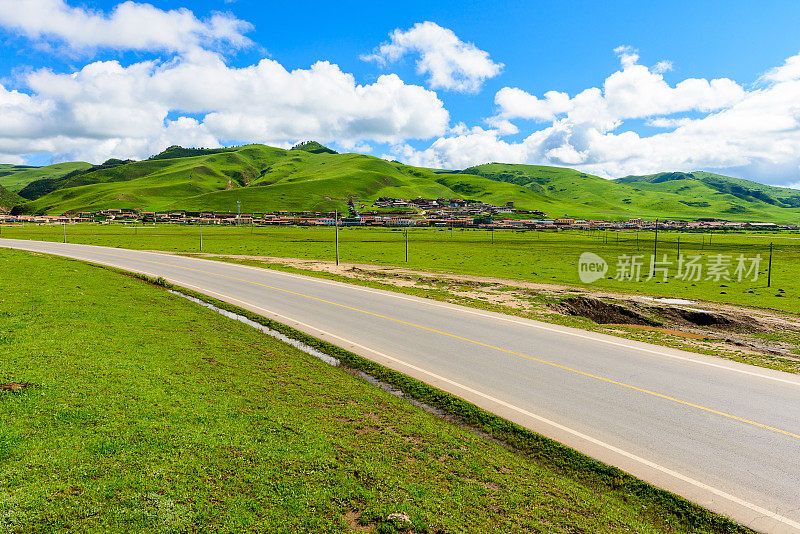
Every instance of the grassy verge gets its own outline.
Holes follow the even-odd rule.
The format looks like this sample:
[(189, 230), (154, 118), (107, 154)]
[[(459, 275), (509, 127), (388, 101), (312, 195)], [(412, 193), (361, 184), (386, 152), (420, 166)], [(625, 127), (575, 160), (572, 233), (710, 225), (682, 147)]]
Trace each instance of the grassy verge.
[(215, 302), (301, 339), (514, 445), (517, 452), (446, 422), (359, 379), (280, 342), (137, 279), (76, 261), (5, 250), (0, 255), (4, 283), (0, 325), (0, 383), (31, 384), (21, 391), (0, 390), (0, 532), (244, 530), (342, 532), (363, 527), (383, 532), (406, 528), (386, 516), (406, 512), (415, 531), (476, 532), (519, 531), (560, 532), (746, 532), (740, 526), (480, 410), (452, 396), (282, 326)]

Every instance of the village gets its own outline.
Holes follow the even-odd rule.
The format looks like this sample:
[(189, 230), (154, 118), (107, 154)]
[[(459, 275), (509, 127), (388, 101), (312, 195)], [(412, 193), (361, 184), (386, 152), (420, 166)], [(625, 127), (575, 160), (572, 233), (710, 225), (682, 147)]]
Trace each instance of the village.
[(346, 227), (414, 227), (537, 230), (652, 230), (656, 228), (663, 230), (793, 230), (800, 229), (797, 225), (781, 225), (771, 222), (745, 222), (714, 219), (682, 220), (646, 220), (642, 218), (632, 218), (625, 221), (592, 220), (568, 217), (549, 218), (543, 211), (516, 209), (513, 202), (500, 206), (462, 199), (408, 199), (381, 197), (368, 207), (349, 200), (348, 213), (303, 211), (299, 212), (279, 211), (267, 213), (215, 212), (210, 211), (194, 212), (181, 210), (167, 211), (141, 211), (134, 209), (107, 209), (91, 212), (66, 213), (59, 216), (43, 215), (0, 214), (0, 224), (67, 224), (86, 223), (117, 224), (122, 223), (250, 226), (275, 225), (317, 227), (335, 226)]

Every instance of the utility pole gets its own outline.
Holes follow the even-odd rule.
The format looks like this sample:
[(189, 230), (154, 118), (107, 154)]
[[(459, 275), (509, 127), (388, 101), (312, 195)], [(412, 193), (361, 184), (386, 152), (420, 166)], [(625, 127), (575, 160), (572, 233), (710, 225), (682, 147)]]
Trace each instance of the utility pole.
[(203, 247), (202, 226), (202, 222), (199, 223), (200, 237), (200, 250), (202, 253)]
[(66, 220), (65, 218), (63, 225), (63, 242), (66, 243), (67, 243), (66, 236)]
[(241, 225), (240, 224), (240, 202), (237, 198), (237, 226)]
[(768, 269), (768, 282), (767, 287), (771, 287), (771, 269), (772, 265), (773, 249), (773, 244), (771, 241), (770, 246), (769, 260)]
[(491, 230), (490, 228), (491, 236), (491, 240), (492, 246), (494, 243), (494, 228), (492, 228)]
[(656, 219), (655, 224), (655, 232), (654, 245), (654, 249), (653, 258), (656, 258), (657, 256), (658, 233), (658, 219)]
[(678, 234), (677, 239), (677, 254), (680, 258), (680, 234)]
[(406, 226), (405, 231), (405, 261), (408, 262), (408, 226)]
[(637, 252), (640, 250), (639, 247), (639, 232), (637, 229), (636, 236)]
[(339, 251), (338, 222), (338, 210), (335, 210), (335, 230), (336, 252), (336, 264), (338, 267), (339, 263)]

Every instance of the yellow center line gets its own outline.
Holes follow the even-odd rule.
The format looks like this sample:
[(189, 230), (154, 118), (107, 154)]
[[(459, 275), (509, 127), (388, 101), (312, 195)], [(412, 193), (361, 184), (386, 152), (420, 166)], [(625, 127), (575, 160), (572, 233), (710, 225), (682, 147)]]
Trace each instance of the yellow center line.
[(144, 262), (216, 276), (259, 286), (331, 305), (398, 323), (495, 350), (523, 358), (566, 371), (670, 401), (757, 427), (785, 435), (794, 438), (800, 439), (800, 435), (751, 420), (682, 400), (663, 394), (590, 373), (538, 358), (489, 344), (387, 316), (297, 292), (228, 275), (155, 261), (121, 255), (92, 251), (96, 254)]

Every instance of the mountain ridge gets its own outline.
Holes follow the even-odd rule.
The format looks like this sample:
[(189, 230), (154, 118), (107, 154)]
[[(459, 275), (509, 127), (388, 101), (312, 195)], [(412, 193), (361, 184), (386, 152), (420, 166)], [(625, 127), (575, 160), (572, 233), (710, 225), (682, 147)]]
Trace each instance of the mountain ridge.
[[(170, 147), (144, 161), (109, 160), (98, 166), (79, 161), (62, 164), (68, 172), (30, 181), (18, 192), (25, 200), (18, 205), (18, 212), (55, 214), (110, 208), (133, 208), (147, 211), (173, 209), (196, 211), (233, 211), (240, 201), (242, 210), (256, 212), (344, 209), (351, 198), (366, 206), (379, 197), (412, 198), (462, 197), (501, 206), (512, 201), (517, 208), (545, 211), (548, 216), (618, 220), (634, 217), (687, 219), (713, 217), (734, 220), (783, 222), (800, 219), (800, 191), (763, 185), (756, 182), (705, 172), (667, 172), (609, 180), (570, 168), (535, 165), (490, 163), (453, 171), (417, 167), (362, 154), (338, 153), (312, 140), (287, 149), (256, 144), (216, 149)], [(23, 172), (36, 173), (35, 168), (18, 169), (3, 177), (4, 166), (0, 166), (0, 180)]]

